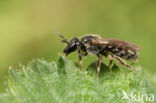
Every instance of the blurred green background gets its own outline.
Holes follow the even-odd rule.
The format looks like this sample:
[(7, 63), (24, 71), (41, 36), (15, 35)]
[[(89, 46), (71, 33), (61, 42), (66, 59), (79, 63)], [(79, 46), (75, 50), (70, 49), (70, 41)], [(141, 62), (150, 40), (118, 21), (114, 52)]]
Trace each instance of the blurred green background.
[[(80, 36), (91, 33), (98, 34), (104, 37), (111, 38), (116, 38), (121, 39), (132, 42), (138, 45), (143, 49), (140, 52), (140, 58), (138, 64), (150, 72), (154, 80), (156, 77), (156, 66), (155, 59), (156, 47), (155, 49), (156, 41), (156, 0), (92, 0), (0, 0), (0, 92), (3, 92), (5, 87), (4, 82), (7, 75), (8, 67), (11, 66), (16, 66), (20, 63), (25, 64), (34, 58), (43, 58), (50, 61), (56, 60), (58, 56), (58, 52), (62, 52), (62, 50), (65, 44), (60, 42), (61, 38), (60, 38), (54, 33), (54, 29), (59, 32), (69, 39), (74, 36)], [(97, 58), (94, 56), (88, 56), (84, 62), (86, 65)], [(72, 59), (73, 61), (77, 61), (77, 54), (73, 52), (68, 58)]]

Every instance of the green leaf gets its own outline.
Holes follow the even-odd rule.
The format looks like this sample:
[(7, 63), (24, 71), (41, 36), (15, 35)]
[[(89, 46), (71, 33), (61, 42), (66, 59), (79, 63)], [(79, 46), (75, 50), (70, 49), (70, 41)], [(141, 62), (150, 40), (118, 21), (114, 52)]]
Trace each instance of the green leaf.
[(138, 93), (154, 94), (155, 92), (153, 87), (146, 75), (146, 72), (142, 72), (141, 67), (136, 67), (137, 73), (128, 70), (124, 70), (120, 67), (119, 69), (115, 64), (111, 70), (104, 64), (101, 65), (101, 71), (99, 76), (96, 81), (96, 62), (94, 62), (87, 67), (87, 69), (83, 68), (82, 72), (72, 61), (71, 61), (62, 56), (55, 62), (49, 62), (40, 59), (34, 60), (27, 65), (26, 66), (22, 65), (18, 68), (12, 68), (9, 70), (8, 83), (8, 88), (6, 92), (0, 95), (0, 103), (81, 103), (79, 102), (86, 103), (125, 103), (130, 101), (126, 99), (123, 99), (124, 93), (130, 94), (132, 91), (138, 95)]

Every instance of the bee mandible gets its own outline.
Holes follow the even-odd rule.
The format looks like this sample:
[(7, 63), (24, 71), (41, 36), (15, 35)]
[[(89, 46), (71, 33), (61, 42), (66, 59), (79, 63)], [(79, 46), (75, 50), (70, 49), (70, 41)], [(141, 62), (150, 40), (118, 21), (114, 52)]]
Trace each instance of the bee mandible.
[(97, 35), (89, 34), (84, 36), (80, 39), (76, 37), (74, 37), (68, 42), (60, 33), (56, 32), (63, 40), (61, 41), (67, 44), (64, 49), (63, 52), (67, 55), (77, 50), (78, 52), (78, 63), (80, 67), (80, 71), (82, 67), (82, 57), (87, 56), (89, 52), (91, 54), (97, 55), (98, 59), (97, 64), (97, 74), (96, 76), (97, 78), (100, 72), (100, 68), (102, 61), (102, 56), (103, 56), (110, 59), (109, 66), (110, 68), (112, 64), (114, 59), (116, 59), (121, 64), (127, 67), (132, 70), (134, 70), (134, 68), (130, 65), (126, 63), (127, 62), (123, 60), (131, 60), (135, 61), (137, 60), (139, 55), (138, 52), (141, 48), (133, 44), (122, 40), (106, 38), (101, 37)]

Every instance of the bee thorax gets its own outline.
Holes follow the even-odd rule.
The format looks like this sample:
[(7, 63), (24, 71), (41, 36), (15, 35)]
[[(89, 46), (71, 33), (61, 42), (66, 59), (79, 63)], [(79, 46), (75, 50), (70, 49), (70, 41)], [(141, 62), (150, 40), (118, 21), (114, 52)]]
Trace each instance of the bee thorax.
[(86, 49), (88, 53), (93, 54), (98, 54), (99, 52), (99, 48), (98, 50), (97, 46), (88, 45), (87, 47), (86, 45)]

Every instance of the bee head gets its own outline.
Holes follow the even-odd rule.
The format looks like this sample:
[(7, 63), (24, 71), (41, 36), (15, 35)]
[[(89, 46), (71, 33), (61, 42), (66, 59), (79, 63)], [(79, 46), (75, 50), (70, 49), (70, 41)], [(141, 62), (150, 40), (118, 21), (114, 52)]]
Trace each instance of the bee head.
[(79, 43), (79, 39), (75, 37), (74, 38), (73, 37), (65, 47), (63, 51), (66, 55), (71, 54), (69, 53), (73, 52), (78, 49)]
[(80, 43), (78, 38), (75, 37), (73, 38), (68, 42), (64, 37), (64, 35), (63, 37), (60, 33), (56, 32), (56, 34), (60, 36), (63, 40), (61, 41), (67, 44), (64, 49), (63, 51), (65, 54), (66, 55), (71, 54), (69, 53), (73, 52), (78, 49)]

